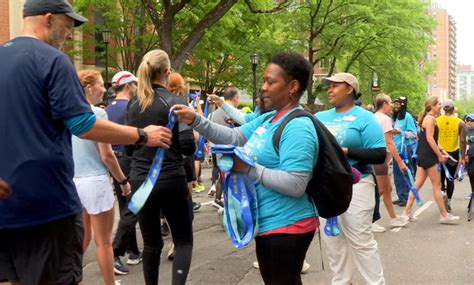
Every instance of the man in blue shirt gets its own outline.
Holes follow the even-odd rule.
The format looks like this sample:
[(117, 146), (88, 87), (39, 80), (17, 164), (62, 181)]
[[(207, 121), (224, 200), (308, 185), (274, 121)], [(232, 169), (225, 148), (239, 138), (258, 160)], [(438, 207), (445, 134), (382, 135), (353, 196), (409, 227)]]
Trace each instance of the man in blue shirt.
[(0, 156), (5, 163), (0, 163), (0, 176), (12, 189), (11, 194), (0, 202), (0, 279), (6, 279), (13, 283), (30, 284), (78, 284), (82, 279), (82, 207), (72, 179), (74, 174), (71, 144), (71, 134), (87, 139), (108, 143), (135, 144), (169, 147), (171, 134), (167, 128), (156, 126), (149, 126), (144, 129), (123, 126), (95, 117), (91, 110), (70, 59), (67, 55), (60, 51), (66, 41), (72, 39), (72, 28), (87, 22), (85, 18), (76, 13), (67, 0), (26, 0), (23, 11), (24, 25), (20, 36), (0, 46), (1, 75), (0, 84), (2, 91), (0, 95)]

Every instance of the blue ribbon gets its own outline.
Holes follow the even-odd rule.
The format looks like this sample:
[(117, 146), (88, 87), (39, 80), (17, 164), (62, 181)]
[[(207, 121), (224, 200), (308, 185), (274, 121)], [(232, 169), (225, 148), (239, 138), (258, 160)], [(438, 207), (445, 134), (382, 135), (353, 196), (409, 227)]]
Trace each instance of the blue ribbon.
[[(205, 145), (207, 142), (206, 138), (204, 136), (200, 135), (200, 136), (197, 143), (197, 148), (195, 154), (194, 154), (196, 159), (199, 160), (205, 159), (204, 158), (204, 149)], [(208, 100), (206, 99), (203, 112), (203, 116), (207, 118), (208, 114)]]
[[(152, 191), (155, 184), (160, 174), (165, 152), (165, 149), (158, 147), (152, 164), (146, 179), (139, 188), (132, 196), (128, 205), (128, 207), (135, 215), (141, 210)], [(168, 122), (166, 126), (167, 128), (172, 129), (176, 123), (177, 119), (176, 115), (172, 109), (171, 109), (168, 116)]]
[[(416, 200), (416, 202), (418, 206), (422, 206), (424, 203), (420, 196), (418, 191), (417, 190), (413, 175), (410, 169), (408, 167), (407, 173), (409, 178), (409, 182), (406, 178), (405, 175), (402, 175), (403, 176), (405, 181), (410, 189)], [(402, 173), (403, 174), (403, 170)]]
[(455, 178), (456, 178), (460, 181), (463, 181), (464, 177), (464, 175), (465, 165), (461, 163), (459, 167)]
[(210, 151), (214, 154), (219, 154), (223, 155), (218, 160), (219, 169), (224, 173), (222, 181), (222, 186), (224, 194), (224, 223), (227, 234), (229, 235), (233, 244), (237, 248), (243, 248), (249, 244), (258, 232), (258, 204), (256, 190), (254, 184), (246, 174), (240, 173), (235, 173), (231, 171), (233, 164), (232, 156), (236, 155), (251, 166), (255, 165), (248, 157), (244, 157), (246, 153), (240, 148), (236, 148), (231, 145), (214, 145)]
[(197, 98), (201, 96), (201, 93), (199, 92), (195, 92), (197, 93), (189, 93), (184, 95), (192, 99), (192, 106), (195, 108), (196, 107), (198, 102), (197, 103)]
[(454, 179), (450, 173), (447, 167), (444, 163), (440, 163), (439, 168), (439, 170), (440, 172), (444, 170), (446, 178), (450, 181), (453, 181)]

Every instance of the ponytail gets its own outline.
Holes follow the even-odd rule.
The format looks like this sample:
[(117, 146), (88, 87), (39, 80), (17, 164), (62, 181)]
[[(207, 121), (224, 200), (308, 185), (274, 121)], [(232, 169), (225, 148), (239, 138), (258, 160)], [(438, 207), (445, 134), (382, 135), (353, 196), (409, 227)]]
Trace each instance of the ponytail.
[(153, 50), (145, 54), (138, 68), (137, 76), (138, 80), (137, 96), (139, 100), (139, 104), (142, 112), (153, 103), (154, 99), (155, 93), (152, 86), (152, 81), (158, 76), (163, 73), (170, 68), (170, 61), (167, 53), (161, 50)]
[(439, 102), (439, 98), (437, 97), (432, 96), (425, 100), (424, 112), (423, 110), (418, 117), (418, 124), (421, 126), (424, 119), (428, 113), (429, 112), (431, 111), (432, 107), (438, 104)]

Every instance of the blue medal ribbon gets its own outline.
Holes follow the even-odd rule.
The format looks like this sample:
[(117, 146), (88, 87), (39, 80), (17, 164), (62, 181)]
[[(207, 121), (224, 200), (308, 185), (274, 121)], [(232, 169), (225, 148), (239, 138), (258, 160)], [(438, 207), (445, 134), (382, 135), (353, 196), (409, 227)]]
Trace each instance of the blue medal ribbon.
[(201, 96), (201, 93), (199, 92), (195, 92), (197, 93), (191, 93), (185, 94), (185, 96), (191, 98), (192, 102), (192, 106), (195, 108), (196, 108), (198, 101), (197, 103), (197, 98)]
[(242, 248), (246, 246), (251, 242), (258, 232), (258, 206), (256, 190), (254, 184), (246, 174), (232, 172), (233, 162), (232, 156), (237, 156), (249, 165), (254, 166), (253, 161), (245, 155), (245, 151), (241, 148), (237, 148), (231, 145), (214, 145), (210, 151), (214, 154), (218, 154), (222, 155), (217, 162), (220, 169), (223, 173), (222, 186), (224, 194), (224, 223), (227, 234), (229, 235), (233, 244), (237, 248)]
[(444, 163), (440, 163), (439, 168), (439, 172), (444, 171), (445, 173), (446, 178), (450, 181), (453, 181), (454, 179), (450, 173), (447, 167)]
[[(206, 138), (203, 136), (201, 134), (198, 140), (197, 147), (195, 154), (194, 154), (196, 159), (199, 160), (205, 159), (204, 158), (204, 149), (205, 145), (207, 142)], [(203, 115), (206, 119), (208, 115), (208, 100), (206, 99), (203, 112)]]
[(464, 177), (464, 175), (465, 165), (461, 163), (459, 167), (455, 178), (456, 178), (460, 181), (463, 181)]
[[(410, 180), (407, 180), (404, 174), (403, 177), (405, 181), (410, 189), (416, 200), (416, 202), (418, 206), (422, 206), (424, 203), (419, 194), (418, 190), (417, 190), (413, 175), (410, 169), (408, 168), (407, 172), (409, 179)], [(403, 171), (402, 172), (403, 174)]]
[[(128, 207), (135, 215), (141, 210), (152, 191), (155, 184), (159, 176), (163, 162), (165, 151), (165, 149), (158, 147), (152, 164), (146, 179), (139, 188), (132, 196), (128, 205)], [(170, 109), (168, 117), (168, 122), (166, 126), (167, 128), (172, 129), (176, 123), (177, 119), (173, 109)]]

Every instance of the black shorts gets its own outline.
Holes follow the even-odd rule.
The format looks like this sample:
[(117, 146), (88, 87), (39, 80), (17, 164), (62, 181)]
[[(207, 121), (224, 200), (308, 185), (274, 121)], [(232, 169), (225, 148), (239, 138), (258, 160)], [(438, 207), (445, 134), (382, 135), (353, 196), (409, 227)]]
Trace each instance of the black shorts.
[(81, 214), (76, 214), (63, 219), (40, 225), (22, 228), (0, 230), (0, 279), (6, 279), (13, 283), (30, 284), (56, 284), (66, 285), (79, 283), (82, 279), (82, 269), (84, 229)]
[(183, 159), (183, 164), (186, 174), (186, 179), (187, 183), (189, 183), (196, 180), (195, 166), (194, 163), (194, 156), (192, 155), (190, 156), (188, 156)]

